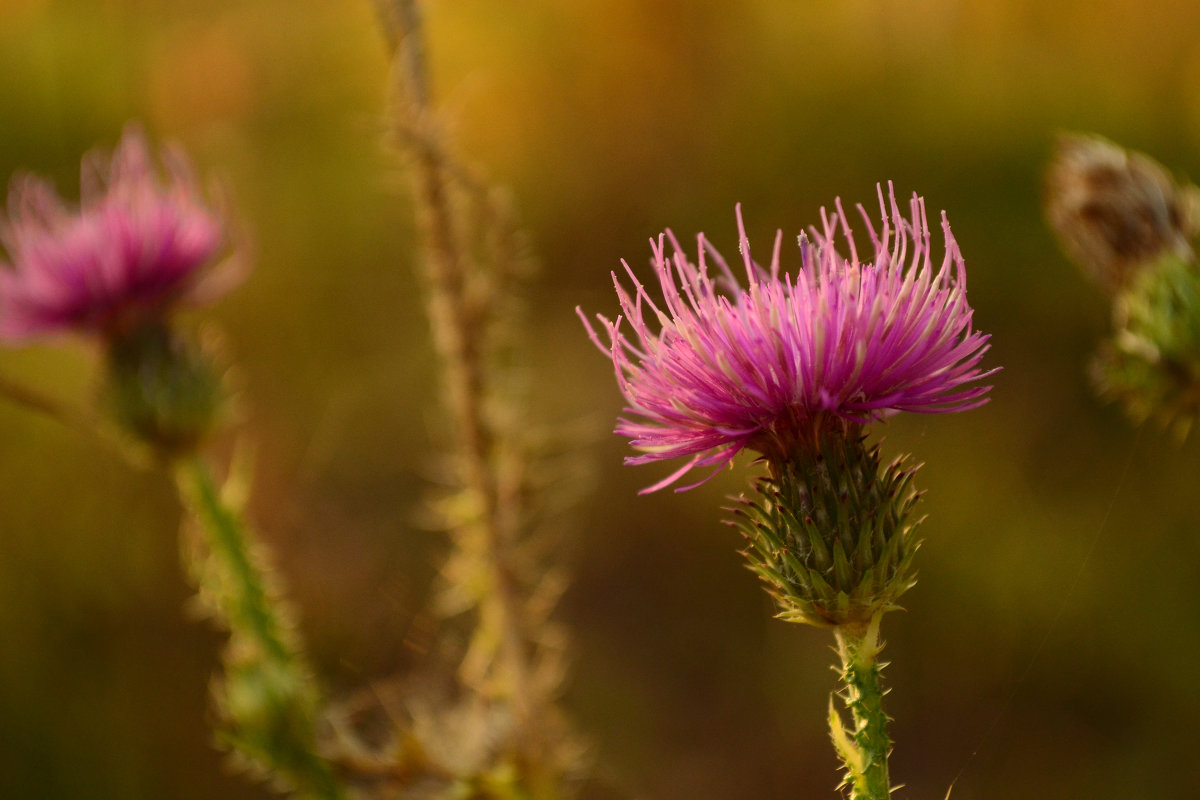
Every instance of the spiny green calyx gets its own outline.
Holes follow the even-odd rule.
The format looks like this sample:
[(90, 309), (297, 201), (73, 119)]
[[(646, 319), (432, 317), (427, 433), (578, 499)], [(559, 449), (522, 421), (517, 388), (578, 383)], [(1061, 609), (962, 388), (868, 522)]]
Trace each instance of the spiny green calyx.
[(755, 496), (739, 496), (734, 523), (748, 540), (744, 555), (780, 607), (779, 618), (825, 627), (868, 624), (876, 615), (895, 608), (897, 599), (916, 583), (912, 562), (917, 546), (913, 531), (920, 520), (910, 521), (910, 513), (919, 495), (910, 485), (916, 468), (901, 458), (882, 468), (878, 445), (868, 446), (860, 428), (826, 433), (786, 459), (768, 459), (769, 475), (757, 479)]
[(1116, 334), (1100, 350), (1093, 363), (1092, 374), (1102, 396), (1118, 402), (1136, 423), (1153, 417), (1181, 437), (1185, 436), (1200, 412), (1200, 274), (1194, 259), (1171, 252), (1139, 273), (1137, 280), (1118, 297), (1116, 308)]
[(221, 378), (207, 355), (198, 345), (160, 321), (154, 321), (111, 338), (108, 347), (107, 401), (119, 426), (164, 455), (180, 455), (193, 450), (201, 439), (212, 429), (222, 403)]

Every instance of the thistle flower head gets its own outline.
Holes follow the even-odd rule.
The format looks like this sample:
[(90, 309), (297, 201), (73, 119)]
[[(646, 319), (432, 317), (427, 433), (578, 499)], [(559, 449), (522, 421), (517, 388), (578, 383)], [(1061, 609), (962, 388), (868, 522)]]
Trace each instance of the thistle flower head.
[(116, 337), (146, 321), (162, 318), (176, 304), (206, 300), (220, 287), (211, 280), (201, 281), (204, 270), (225, 244), (226, 226), (218, 214), (205, 206), (186, 158), (179, 151), (166, 150), (161, 159), (166, 172), (160, 176), (145, 137), (137, 127), (128, 127), (110, 160), (94, 153), (84, 158), (81, 184), (82, 204), (77, 211), (66, 206), (49, 183), (33, 176), (18, 176), (10, 186), (7, 219), (0, 220), (0, 233), (11, 264), (0, 266), (0, 338), (16, 343), (40, 335), (77, 331)]
[(945, 253), (939, 267), (934, 264), (924, 201), (914, 194), (907, 218), (901, 212), (890, 185), (887, 198), (879, 187), (880, 227), (859, 207), (874, 253), (861, 261), (840, 200), (831, 215), (822, 210), (822, 225), (799, 237), (801, 268), (792, 276), (781, 271), (781, 234), (777, 234), (768, 266), (753, 261), (738, 207), (737, 215), (746, 287), (716, 250), (700, 234), (698, 263), (691, 262), (670, 230), (651, 243), (654, 269), (664, 299), (658, 303), (626, 264), (630, 289), (613, 273), (622, 313), (614, 322), (598, 315), (599, 330), (584, 318), (593, 343), (611, 356), (627, 407), (615, 430), (642, 453), (626, 459), (631, 465), (684, 456), (688, 460), (679, 470), (645, 492), (672, 484), (695, 466), (723, 466), (748, 447), (773, 460), (788, 460), (797, 449), (811, 449), (829, 428), (853, 428), (898, 411), (935, 413), (966, 410), (984, 403), (989, 387), (975, 383), (989, 374), (978, 367), (989, 337), (973, 329), (963, 259), (943, 213)]

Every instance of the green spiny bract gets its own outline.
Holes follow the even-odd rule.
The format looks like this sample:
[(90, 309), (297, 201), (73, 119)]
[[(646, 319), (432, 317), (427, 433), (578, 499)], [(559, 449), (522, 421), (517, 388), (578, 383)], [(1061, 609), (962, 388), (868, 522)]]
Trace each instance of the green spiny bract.
[(158, 320), (133, 329), (110, 341), (107, 356), (106, 399), (119, 426), (163, 455), (171, 456), (190, 452), (211, 431), (221, 407), (222, 397), (221, 377), (207, 355), (198, 345)]
[(920, 520), (908, 519), (919, 494), (910, 484), (917, 467), (908, 465), (902, 457), (881, 469), (878, 445), (867, 446), (860, 431), (844, 436), (822, 437), (817, 446), (785, 461), (769, 461), (769, 475), (757, 479), (755, 497), (739, 496), (734, 523), (748, 540), (744, 555), (780, 608), (779, 618), (825, 627), (867, 623), (875, 614), (896, 608), (897, 599), (916, 583), (912, 560), (918, 545), (913, 533)]
[(1102, 396), (1118, 402), (1136, 423), (1152, 417), (1181, 437), (1186, 435), (1200, 411), (1200, 274), (1194, 261), (1172, 253), (1161, 258), (1151, 267), (1142, 271), (1137, 280), (1117, 300), (1117, 333), (1102, 347), (1093, 363), (1093, 377)]

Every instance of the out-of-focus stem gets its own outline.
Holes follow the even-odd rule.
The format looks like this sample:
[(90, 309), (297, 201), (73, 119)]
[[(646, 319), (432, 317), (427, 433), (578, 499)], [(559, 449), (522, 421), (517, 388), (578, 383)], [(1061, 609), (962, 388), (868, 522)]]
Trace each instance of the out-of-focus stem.
[(231, 626), (239, 632), (249, 633), (262, 648), (265, 658), (287, 660), (291, 654), (284, 642), (280, 624), (269, 607), (263, 578), (251, 560), (246, 533), (236, 515), (223, 503), (213, 477), (199, 456), (182, 460), (176, 472), (181, 495), (205, 534), (209, 551), (219, 561), (222, 571), (229, 578), (228, 601), (221, 610), (228, 616)]
[(426, 249), (425, 265), (428, 311), (457, 445), (463, 484), (479, 505), (479, 517), (492, 584), (491, 598), (502, 638), (498, 654), (506, 674), (504, 684), (518, 726), (530, 734), (534, 703), (527, 635), (523, 624), (522, 592), (512, 564), (516, 522), (494, 465), (497, 435), (485, 412), (486, 384), (484, 352), (487, 323), (485, 310), (469, 296), (470, 256), (462, 242), (463, 225), (450, 199), (450, 162), (441, 151), (431, 124), (429, 91), (420, 14), (416, 0), (378, 0), (395, 55), (394, 68), (396, 107), (395, 131), (411, 152), (416, 205)]
[(144, 468), (149, 467), (149, 460), (126, 440), (117, 436), (98, 419), (84, 411), (73, 407), (43, 393), (0, 374), (0, 396), (25, 409), (45, 416), (74, 431), (82, 433), (93, 438), (127, 460), (133, 467)]
[(328, 800), (344, 797), (327, 762), (317, 753), (315, 729), (319, 694), (297, 646), (293, 643), (290, 629), (269, 588), (267, 576), (256, 554), (260, 547), (238, 513), (226, 504), (208, 467), (199, 456), (192, 455), (176, 463), (176, 480), (181, 498), (203, 537), (204, 551), (189, 562), (205, 603), (219, 622), (229, 628), (231, 638), (225, 657), (222, 704), (228, 727), (224, 737), (242, 753), (288, 783), (301, 797)]
[(868, 624), (843, 624), (834, 629), (842, 665), (843, 699), (851, 713), (854, 725), (848, 736), (838, 715), (831, 710), (830, 719), (835, 746), (846, 766), (846, 782), (851, 788), (851, 800), (889, 800), (890, 790), (887, 760), (891, 745), (886, 732), (887, 717), (882, 707), (881, 665), (877, 657), (881, 648), (878, 637), (881, 614), (876, 614)]
[(69, 427), (86, 430), (91, 429), (84, 420), (82, 414), (74, 411), (58, 401), (33, 389), (0, 374), (0, 394), (15, 404), (32, 411), (46, 415)]

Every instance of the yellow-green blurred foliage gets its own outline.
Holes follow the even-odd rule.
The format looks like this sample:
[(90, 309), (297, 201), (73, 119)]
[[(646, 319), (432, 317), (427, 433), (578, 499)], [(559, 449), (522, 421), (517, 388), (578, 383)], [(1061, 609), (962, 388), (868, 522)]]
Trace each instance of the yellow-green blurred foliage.
[[(540, 262), (526, 355), (534, 418), (593, 424), (596, 485), (576, 517), (569, 550), (575, 581), (561, 610), (575, 637), (574, 671), (564, 703), (594, 744), (604, 779), (626, 793), (659, 800), (834, 797), (836, 763), (822, 721), (833, 679), (828, 635), (778, 623), (717, 510), (747, 479), (733, 472), (690, 494), (635, 495), (668, 469), (621, 467), (625, 444), (606, 433), (621, 406), (608, 363), (587, 342), (572, 308), (614, 312), (609, 274), (623, 256), (643, 268), (648, 238), (669, 225), (687, 239), (701, 229), (732, 253), (734, 202), (742, 201), (752, 240), (764, 249), (776, 226), (792, 236), (836, 196), (870, 202), (880, 179), (947, 209), (967, 261), (978, 326), (995, 334), (990, 364), (1003, 364), (989, 407), (953, 417), (899, 417), (885, 427), (885, 453), (909, 450), (926, 463), (921, 582), (886, 624), (895, 775), (906, 798), (956, 798), (1190, 798), (1200, 794), (1196, 749), (1200, 695), (1200, 444), (1136, 432), (1090, 397), (1083, 365), (1107, 323), (1105, 299), (1062, 258), (1040, 220), (1040, 175), (1058, 130), (1094, 130), (1196, 178), (1200, 163), (1200, 4), (1135, 0), (854, 0), (837, 1), (442, 0), (428, 9), (434, 84), (459, 153), (513, 189)], [(246, 421), (257, 448), (256, 522), (275, 548), (317, 663), (334, 688), (347, 688), (419, 660), (422, 604), (443, 543), (421, 525), (420, 494), (434, 471), (439, 419), (424, 316), (411, 267), (415, 249), (403, 171), (383, 153), (386, 61), (367, 0), (0, 0), (0, 176), (23, 167), (54, 176), (64, 193), (76, 192), (79, 154), (99, 142), (111, 146), (128, 118), (186, 146), (206, 174), (220, 176), (253, 246), (255, 268), (247, 283), (210, 313), (237, 362)], [(187, 591), (176, 554), (177, 510), (165, 479), (132, 470), (96, 444), (4, 403), (0, 407), (0, 796), (54, 798), (262, 797), (266, 792), (224, 774), (208, 740), (205, 681), (216, 664), (217, 636), (185, 613)], [(95, 357), (76, 342), (0, 353), (0, 370), (67, 397), (94, 392)]]

